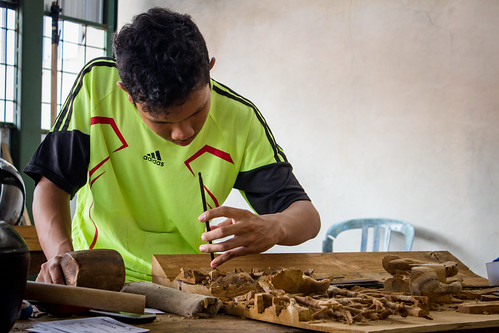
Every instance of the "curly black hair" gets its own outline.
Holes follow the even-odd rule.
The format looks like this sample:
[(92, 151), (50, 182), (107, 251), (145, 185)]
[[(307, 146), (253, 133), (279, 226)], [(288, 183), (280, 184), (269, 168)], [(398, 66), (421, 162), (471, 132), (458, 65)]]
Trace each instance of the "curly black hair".
[(189, 15), (176, 13), (167, 9), (157, 7), (149, 10), (145, 13), (135, 16), (131, 24), (124, 25), (120, 32), (114, 35), (113, 44), (113, 49), (116, 59), (118, 72), (125, 87), (135, 103), (143, 103), (143, 110), (154, 114), (165, 112), (166, 107), (174, 104), (183, 104), (192, 90), (209, 82), (210, 77), (209, 72), (210, 68), (208, 52), (205, 41), (198, 28)]

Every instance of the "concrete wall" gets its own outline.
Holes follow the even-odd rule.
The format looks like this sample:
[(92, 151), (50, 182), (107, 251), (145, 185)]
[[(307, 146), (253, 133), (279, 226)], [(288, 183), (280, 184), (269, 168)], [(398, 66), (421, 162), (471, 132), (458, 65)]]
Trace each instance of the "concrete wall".
[[(472, 1), (320, 0), (276, 0), (272, 1), (242, 0), (182, 0), (142, 1), (120, 0), (118, 21), (120, 26), (133, 16), (154, 6), (162, 6), (191, 14), (206, 38), (211, 55), (218, 58), (212, 76), (253, 101), (263, 113), (292, 164), (296, 174), (321, 214), (323, 225), (319, 237), (295, 248), (275, 247), (272, 252), (320, 252), (323, 236), (331, 224), (347, 219), (361, 217), (387, 217), (405, 220), (416, 227), (416, 235), (413, 250), (448, 250), (478, 274), (485, 276), (485, 263), (499, 256), (497, 219), (499, 212), (499, 1), (479, 0)], [(359, 246), (353, 235), (335, 244), (335, 250), (357, 251)], [(230, 196), (229, 205), (243, 204), (237, 196)]]

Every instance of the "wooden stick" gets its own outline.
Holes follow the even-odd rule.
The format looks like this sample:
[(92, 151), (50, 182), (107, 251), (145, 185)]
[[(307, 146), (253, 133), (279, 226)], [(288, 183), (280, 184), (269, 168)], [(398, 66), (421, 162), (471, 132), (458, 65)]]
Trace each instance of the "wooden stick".
[(120, 292), (110, 291), (90, 288), (61, 285), (27, 281), (23, 299), (40, 301), (45, 303), (69, 305), (109, 311), (122, 312), (128, 312), (142, 314), (144, 313), (146, 298), (142, 295), (131, 294)]

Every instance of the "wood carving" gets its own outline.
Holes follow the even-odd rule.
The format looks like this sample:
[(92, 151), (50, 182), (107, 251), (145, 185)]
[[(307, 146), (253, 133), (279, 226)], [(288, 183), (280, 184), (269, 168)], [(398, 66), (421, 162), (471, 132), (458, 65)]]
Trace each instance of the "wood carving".
[(326, 291), (330, 285), (330, 279), (325, 279), (318, 281), (311, 277), (304, 274), (301, 270), (295, 269), (284, 269), (279, 272), (270, 276), (269, 279), (270, 285), (275, 289), (281, 289), (289, 293), (301, 293), (305, 296), (312, 294), (320, 293)]
[(393, 255), (388, 255), (383, 258), (382, 263), (384, 269), (392, 275), (392, 278), (388, 278), (384, 283), (385, 290), (407, 293), (420, 296), (428, 296), (431, 303), (439, 302), (444, 303), (450, 303), (456, 301), (452, 296), (461, 292), (463, 286), (458, 281), (448, 282), (447, 278), (457, 275), (458, 271), (457, 263), (449, 261), (440, 264), (432, 263), (405, 258)]
[[(468, 303), (476, 303), (484, 294), (483, 288), (487, 288), (487, 295), (498, 288), (490, 288), (488, 280), (477, 275), (450, 253), (445, 251), (412, 251), (383, 253), (370, 252), (360, 253), (283, 253), (257, 254), (234, 258), (212, 272), (208, 265), (210, 258), (209, 254), (175, 255), (154, 255), (152, 268), (153, 282), (184, 289), (196, 287), (207, 294), (216, 289), (210, 282), (221, 276), (230, 275), (234, 272), (247, 272), (256, 283), (256, 289), (251, 290), (250, 286), (246, 286), (247, 291), (241, 290), (239, 294), (235, 286), (231, 287), (237, 296), (224, 298), (222, 312), (246, 318), (310, 330), (329, 332), (412, 332), (460, 329), (467, 327), (471, 328), (496, 327), (499, 322), (499, 315), (483, 316), (456, 312), (456, 304), (433, 304), (431, 308), (439, 311), (430, 311), (431, 321), (424, 316), (428, 311), (429, 297), (412, 295), (411, 285), (406, 293), (382, 290), (377, 287), (370, 289), (355, 287), (348, 289), (330, 287), (326, 292), (307, 295), (297, 293), (288, 293), (277, 289), (266, 292), (262, 286), (271, 288), (268, 275), (279, 273), (279, 269), (292, 267), (301, 269), (305, 275), (317, 279), (333, 277), (335, 283), (341, 282), (337, 277), (342, 276), (345, 283), (340, 285), (350, 288), (355, 280), (368, 280), (384, 281), (395, 276), (386, 271), (381, 264), (384, 257), (388, 254), (413, 259), (412, 266), (423, 265), (428, 263), (440, 265), (448, 261), (457, 262), (460, 269), (456, 275), (446, 273), (446, 284), (457, 281), (462, 283), (465, 293), (461, 292), (456, 296), (461, 298), (468, 293)], [(181, 267), (195, 268), (212, 277), (197, 285), (174, 280), (179, 274)], [(379, 316), (380, 320), (364, 319), (349, 309), (341, 314), (339, 309), (348, 307), (340, 302), (357, 302), (364, 311), (362, 315), (368, 318)], [(410, 282), (410, 274), (399, 275)], [(301, 303), (307, 303), (315, 303), (315, 308)], [(378, 314), (369, 312), (378, 307)], [(337, 314), (336, 318), (330, 317), (332, 312)], [(360, 302), (372, 302), (369, 306)], [(374, 300), (364, 300), (372, 296)], [(315, 270), (307, 272), (311, 267)], [(342, 322), (353, 324), (348, 326)], [(382, 305), (387, 309), (383, 312)], [(383, 320), (386, 314), (390, 315)], [(406, 318), (400, 317), (407, 314)]]
[(305, 274), (301, 270), (293, 268), (260, 271), (254, 270), (247, 272), (238, 269), (225, 273), (217, 270), (207, 271), (182, 268), (176, 279), (183, 290), (219, 297), (223, 302), (223, 312), (244, 317), (299, 327), (301, 323), (316, 323), (332, 321), (344, 323), (350, 325), (354, 323), (386, 319), (389, 315), (412, 316), (429, 318), (429, 306), (428, 298), (424, 296), (409, 296), (369, 289), (351, 290), (330, 286), (330, 279), (315, 280), (310, 271)]
[(409, 271), (414, 267), (429, 267), (436, 271), (439, 277), (442, 281), (440, 282), (446, 282), (446, 277), (451, 277), (457, 275), (458, 271), (457, 263), (455, 262), (449, 261), (439, 264), (431, 262), (412, 259), (410, 258), (402, 258), (398, 256), (394, 255), (388, 255), (383, 258), (382, 261), (383, 268), (389, 273), (393, 275), (401, 274), (405, 274)]

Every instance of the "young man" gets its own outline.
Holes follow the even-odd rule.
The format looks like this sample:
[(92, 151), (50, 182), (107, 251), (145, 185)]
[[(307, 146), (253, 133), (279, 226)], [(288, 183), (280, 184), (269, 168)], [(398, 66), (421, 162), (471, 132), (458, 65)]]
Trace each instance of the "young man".
[[(111, 248), (120, 252), (125, 261), (127, 280), (150, 280), (152, 255), (164, 253), (176, 254), (222, 252), (210, 265), (215, 267), (234, 257), (265, 251), (275, 245), (296, 245), (314, 237), (320, 229), (320, 217), (292, 172), (292, 168), (257, 108), (248, 100), (210, 78), (210, 70), (216, 61), (209, 57), (203, 37), (189, 16), (156, 7), (134, 18), (132, 23), (124, 26), (114, 39), (115, 60), (110, 58), (98, 58), (86, 65), (80, 73), (56, 122), (24, 170), (36, 183), (33, 202), (33, 213), (39, 240), (48, 261), (42, 267), (37, 281), (63, 283), (59, 263), (63, 254), (74, 249)], [(221, 206), (233, 187), (239, 189), (257, 214), (241, 209)], [(209, 210), (204, 213), (198, 176), (201, 171)], [(223, 221), (206, 233), (205, 222), (218, 217), (225, 217)], [(70, 217), (69, 200), (77, 193), (77, 207), (72, 223)], [(230, 236), (226, 241), (209, 243)]]

